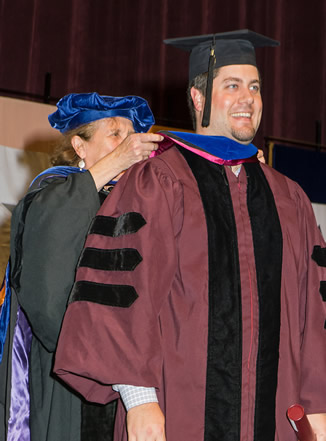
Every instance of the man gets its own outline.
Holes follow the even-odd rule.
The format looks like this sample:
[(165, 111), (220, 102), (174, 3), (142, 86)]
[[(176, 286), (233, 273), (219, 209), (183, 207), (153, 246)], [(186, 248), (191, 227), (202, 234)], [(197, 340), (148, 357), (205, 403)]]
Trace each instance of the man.
[[(257, 34), (247, 31), (195, 38), (190, 43), (190, 93), (196, 125), (196, 133), (165, 133), (166, 140), (160, 147), (162, 154), (129, 170), (104, 204), (93, 224), (80, 261), (76, 280), (64, 321), (56, 356), (55, 372), (88, 400), (105, 403), (121, 394), (127, 411), (127, 423), (125, 427), (125, 411), (120, 402), (116, 426), (116, 439), (134, 441), (295, 440), (295, 434), (286, 418), (286, 408), (297, 402), (303, 404), (320, 441), (325, 433), (326, 392), (325, 309), (326, 249), (315, 221), (310, 203), (298, 185), (257, 160), (255, 147), (250, 143), (258, 130), (262, 109), (260, 77), (256, 65), (254, 46), (276, 43)], [(188, 45), (188, 39), (172, 43)]]

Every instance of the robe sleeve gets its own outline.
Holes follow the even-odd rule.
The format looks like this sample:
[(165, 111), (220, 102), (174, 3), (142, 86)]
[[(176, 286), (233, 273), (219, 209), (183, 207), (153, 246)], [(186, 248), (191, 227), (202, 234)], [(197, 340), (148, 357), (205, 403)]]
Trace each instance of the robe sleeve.
[(112, 384), (129, 384), (160, 389), (163, 363), (161, 347), (160, 308), (168, 299), (178, 262), (176, 245), (183, 218), (183, 187), (157, 158), (154, 166), (151, 160), (133, 166), (118, 183), (94, 220), (94, 233), (89, 235), (80, 262), (74, 287), (59, 339), (54, 370), (60, 378), (81, 393), (87, 400), (104, 403), (112, 399)]
[(300, 400), (307, 414), (326, 412), (326, 331), (325, 327), (326, 319), (326, 294), (325, 290), (326, 276), (326, 246), (316, 222), (310, 202), (304, 193), (300, 191), (297, 205), (301, 224), (301, 238), (304, 250), (301, 254), (301, 287), (300, 300), (301, 346), (301, 377)]
[[(46, 187), (35, 193), (29, 207), (25, 208), (26, 204), (26, 197), (20, 202), (13, 215), (12, 224), (11, 252), (12, 268), (16, 268), (16, 274), (12, 276), (17, 296), (20, 304), (27, 316), (33, 332), (48, 351), (54, 352), (68, 299), (74, 281), (76, 265), (85, 240), (90, 223), (100, 206), (97, 189), (89, 172), (83, 173), (74, 173), (65, 178), (58, 178), (50, 182)], [(22, 219), (24, 210), (26, 210), (25, 223), (22, 235), (18, 232), (21, 228)]]

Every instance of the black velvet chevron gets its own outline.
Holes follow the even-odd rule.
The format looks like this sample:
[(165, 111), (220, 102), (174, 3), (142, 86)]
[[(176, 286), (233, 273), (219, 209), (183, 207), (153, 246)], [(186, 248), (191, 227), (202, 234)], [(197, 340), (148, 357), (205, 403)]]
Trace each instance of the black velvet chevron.
[(314, 246), (313, 252), (311, 257), (318, 265), (322, 267), (326, 267), (326, 248), (323, 248), (319, 246)]
[(321, 281), (320, 284), (320, 293), (322, 297), (322, 299), (325, 303), (326, 301), (326, 281)]
[(138, 231), (147, 223), (141, 214), (136, 212), (128, 212), (130, 213), (125, 213), (116, 218), (115, 217), (105, 216), (100, 215), (96, 216), (92, 223), (90, 227), (89, 234), (96, 234), (113, 237), (118, 237), (124, 235), (136, 233)]
[(95, 269), (99, 270), (114, 271), (133, 271), (142, 260), (142, 257), (136, 249), (128, 248), (119, 249), (107, 250), (92, 248), (85, 248), (82, 253), (79, 263), (79, 267), (86, 267)]
[(75, 283), (69, 299), (69, 303), (72, 303), (76, 301), (86, 301), (100, 304), (108, 306), (127, 308), (131, 306), (138, 297), (138, 294), (133, 286), (125, 285), (114, 285), (83, 281), (79, 281)]

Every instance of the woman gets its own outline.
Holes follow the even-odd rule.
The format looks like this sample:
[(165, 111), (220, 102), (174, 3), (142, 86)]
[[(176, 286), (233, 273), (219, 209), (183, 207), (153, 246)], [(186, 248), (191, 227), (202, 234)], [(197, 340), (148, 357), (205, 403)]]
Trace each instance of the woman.
[[(3, 359), (0, 365), (0, 378), (7, 378), (7, 382), (1, 381), (0, 394), (0, 408), (6, 427), (0, 428), (0, 439), (27, 441), (109, 440), (111, 410), (103, 407), (90, 407), (51, 376), (53, 357), (68, 297), (74, 278), (76, 264), (84, 242), (90, 222), (114, 183), (125, 170), (135, 163), (147, 158), (163, 138), (159, 135), (146, 133), (155, 121), (146, 101), (141, 98), (133, 96), (118, 98), (89, 93), (67, 95), (57, 103), (57, 110), (49, 116), (49, 123), (63, 134), (63, 140), (52, 163), (66, 165), (46, 170), (34, 180), (27, 195), (19, 202), (13, 214), (11, 240), (11, 275), (7, 269), (7, 284), (12, 287), (10, 319), (7, 333), (3, 333), (4, 348)], [(9, 290), (0, 315), (9, 317)], [(103, 420), (97, 425), (97, 418), (106, 420), (107, 430), (103, 429)], [(101, 434), (96, 432), (96, 425), (101, 426)]]

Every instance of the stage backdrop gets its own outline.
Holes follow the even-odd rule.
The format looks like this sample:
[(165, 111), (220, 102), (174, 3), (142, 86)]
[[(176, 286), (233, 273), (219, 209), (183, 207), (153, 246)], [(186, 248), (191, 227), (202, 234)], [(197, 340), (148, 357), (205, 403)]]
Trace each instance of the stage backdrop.
[(44, 79), (47, 72), (52, 73), (51, 98), (59, 98), (68, 93), (96, 91), (101, 94), (121, 96), (133, 94), (141, 96), (148, 100), (158, 124), (191, 129), (186, 100), (189, 55), (180, 49), (169, 47), (163, 43), (164, 39), (230, 31), (240, 29), (250, 29), (280, 41), (281, 45), (277, 48), (257, 48), (257, 61), (263, 80), (262, 92), (264, 105), (261, 126), (255, 139), (256, 145), (262, 145), (264, 136), (271, 135), (314, 142), (316, 120), (321, 121), (321, 141), (326, 144), (326, 68), (325, 45), (326, 0), (314, 0), (310, 2), (294, 0), (197, 0), (67, 0), (45, 1), (1, 0), (0, 27), (0, 88), (26, 93), (43, 95), (46, 88)]

